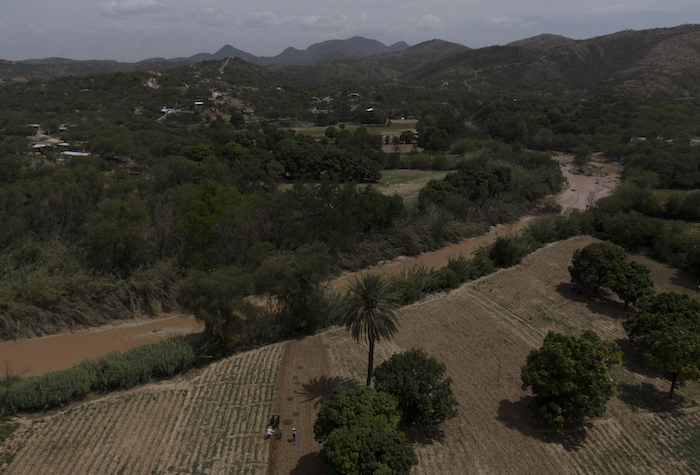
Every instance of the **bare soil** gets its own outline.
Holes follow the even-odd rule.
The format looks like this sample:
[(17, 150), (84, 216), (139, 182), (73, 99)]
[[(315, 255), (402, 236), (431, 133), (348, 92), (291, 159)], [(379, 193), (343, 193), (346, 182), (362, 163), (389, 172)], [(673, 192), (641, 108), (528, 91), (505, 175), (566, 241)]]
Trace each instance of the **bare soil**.
[[(522, 264), (469, 283), (452, 292), (434, 295), (401, 310), (399, 331), (395, 339), (377, 344), (374, 357), (377, 365), (398, 351), (420, 347), (446, 364), (459, 404), (459, 416), (430, 432), (408, 432), (420, 460), (413, 474), (631, 474), (696, 474), (700, 469), (700, 457), (694, 444), (700, 425), (700, 385), (692, 382), (678, 389), (673, 401), (666, 400), (670, 382), (641, 366), (626, 343), (621, 323), (625, 314), (622, 303), (610, 294), (591, 299), (571, 293), (567, 268), (574, 251), (595, 240), (589, 236), (581, 236), (545, 247), (527, 257)], [(313, 425), (319, 407), (335, 387), (361, 384), (366, 377), (367, 345), (356, 343), (343, 328), (334, 328), (313, 337), (280, 343), (242, 353), (173, 379), (101, 397), (48, 414), (20, 417), (23, 426), (0, 446), (0, 452), (15, 454), (13, 462), (4, 468), (8, 474), (111, 474), (115, 473), (294, 474), (323, 473), (317, 455), (321, 447), (313, 439)], [(612, 369), (618, 392), (606, 416), (557, 431), (543, 427), (535, 416), (530, 394), (520, 388), (520, 369), (529, 350), (539, 346), (549, 329), (574, 334), (590, 328), (604, 338), (618, 341), (625, 352), (623, 364)], [(657, 263), (652, 272), (658, 290), (695, 286), (698, 280)], [(265, 430), (272, 414), (280, 414), (283, 439), (266, 440)], [(297, 429), (297, 442), (290, 441), (292, 426)]]
[[(323, 465), (317, 455), (322, 446), (314, 440), (313, 425), (321, 404), (329, 398), (334, 388), (345, 382), (330, 373), (328, 359), (320, 335), (292, 341), (287, 344), (282, 359), (274, 412), (280, 416), (281, 421), (282, 437), (277, 433), (271, 444), (267, 475), (306, 474), (318, 474), (324, 471)], [(293, 428), (298, 433), (295, 442), (292, 433)]]
[[(684, 455), (688, 433), (695, 433), (700, 417), (700, 409), (695, 401), (700, 397), (700, 385), (692, 383), (681, 389), (675, 402), (667, 402), (669, 382), (640, 365), (628, 345), (621, 324), (625, 314), (623, 303), (608, 294), (592, 299), (571, 294), (567, 268), (574, 250), (594, 241), (591, 237), (583, 236), (548, 246), (527, 257), (522, 264), (467, 284), (448, 294), (433, 295), (403, 310), (400, 316), (400, 330), (393, 341), (379, 345), (376, 357), (377, 365), (396, 351), (422, 348), (445, 364), (459, 402), (459, 415), (432, 433), (413, 433), (414, 446), (419, 457), (419, 464), (412, 474), (512, 473), (516, 474), (697, 473), (700, 461)], [(529, 351), (540, 345), (548, 329), (578, 335), (585, 329), (593, 329), (603, 338), (618, 341), (627, 355), (623, 365), (612, 369), (618, 392), (605, 417), (558, 430), (545, 428), (536, 417), (530, 393), (521, 389), (520, 370)], [(367, 347), (356, 344), (343, 329), (324, 334), (332, 370), (341, 377), (362, 380)], [(657, 263), (657, 288), (692, 285), (695, 281), (686, 275), (663, 271)]]

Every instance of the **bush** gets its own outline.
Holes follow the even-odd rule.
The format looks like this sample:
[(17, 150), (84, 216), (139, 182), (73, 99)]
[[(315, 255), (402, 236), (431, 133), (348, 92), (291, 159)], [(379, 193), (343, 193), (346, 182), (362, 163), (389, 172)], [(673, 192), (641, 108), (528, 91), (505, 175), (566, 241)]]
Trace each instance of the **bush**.
[(457, 276), (461, 282), (465, 282), (471, 278), (471, 271), (473, 266), (472, 262), (464, 254), (460, 253), (457, 257), (448, 256), (448, 268), (454, 271)]
[(8, 383), (0, 398), (0, 408), (6, 413), (43, 411), (63, 406), (71, 402), (83, 399), (91, 391), (102, 390), (127, 389), (155, 378), (168, 377), (190, 368), (195, 360), (194, 349), (182, 338), (173, 338), (152, 344), (140, 346), (124, 353), (112, 353), (98, 359), (84, 362), (71, 368), (24, 379), (14, 379)]
[(414, 302), (418, 300), (420, 296), (415, 282), (411, 280), (407, 279), (400, 279), (393, 282), (391, 287), (391, 291), (397, 295), (399, 300), (403, 305), (407, 305)]
[(435, 290), (439, 291), (444, 290), (449, 290), (458, 288), (461, 283), (459, 276), (453, 270), (448, 267), (445, 267), (433, 272), (434, 280), (434, 286)]
[(83, 365), (78, 365), (67, 370), (48, 373), (18, 381), (8, 387), (1, 400), (3, 412), (7, 413), (41, 411), (52, 409), (85, 397), (93, 385), (95, 375)]
[(522, 231), (521, 236), (525, 237), (528, 236), (537, 242), (543, 244), (554, 242), (574, 236), (576, 233), (572, 222), (564, 216), (557, 214), (548, 214), (531, 220)]
[(518, 263), (520, 260), (519, 252), (516, 246), (515, 239), (511, 236), (507, 236), (503, 237), (498, 237), (490, 249), (488, 255), (496, 267), (509, 267)]

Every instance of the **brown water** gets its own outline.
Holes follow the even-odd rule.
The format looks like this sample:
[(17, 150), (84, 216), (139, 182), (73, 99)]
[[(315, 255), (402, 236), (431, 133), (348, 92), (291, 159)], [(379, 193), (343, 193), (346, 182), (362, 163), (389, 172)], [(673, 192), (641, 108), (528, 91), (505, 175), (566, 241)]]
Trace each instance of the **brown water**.
[(87, 359), (92, 359), (116, 351), (123, 351), (147, 343), (152, 343), (173, 336), (202, 332), (203, 326), (191, 315), (179, 315), (156, 319), (139, 319), (73, 332), (0, 344), (0, 361), (2, 365), (3, 376), (8, 373), (25, 377), (68, 368)]
[[(0, 344), (0, 361), (4, 372), (25, 377), (68, 368), (86, 359), (92, 359), (114, 351), (123, 351), (146, 343), (150, 343), (176, 335), (183, 335), (201, 332), (204, 327), (191, 315), (179, 315), (156, 319), (137, 319), (90, 329), (44, 337)], [(463, 254), (469, 257), (481, 246), (494, 240), (499, 236), (517, 232), (524, 226), (529, 218), (511, 224), (495, 226), (487, 234), (432, 252), (412, 258), (402, 258), (368, 270), (389, 275), (394, 275), (408, 269), (412, 266), (421, 264), (428, 268), (439, 268), (447, 265), (448, 257)], [(557, 201), (565, 209), (585, 209), (591, 201), (607, 195), (619, 182), (619, 171), (606, 164), (604, 170), (609, 174), (602, 176), (586, 176), (571, 174), (571, 157), (556, 157), (562, 165), (562, 171), (569, 184), (566, 190), (557, 196)], [(331, 282), (331, 286), (342, 286), (359, 273), (345, 275)]]

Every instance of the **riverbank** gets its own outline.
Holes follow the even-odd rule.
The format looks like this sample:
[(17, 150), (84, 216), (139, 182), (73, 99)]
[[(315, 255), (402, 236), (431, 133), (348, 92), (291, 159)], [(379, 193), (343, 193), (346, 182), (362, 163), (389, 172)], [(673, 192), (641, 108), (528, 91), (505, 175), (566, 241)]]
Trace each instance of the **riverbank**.
[[(0, 360), (5, 366), (5, 375), (19, 375), (25, 377), (68, 368), (86, 359), (92, 359), (114, 351), (123, 351), (147, 343), (152, 343), (172, 336), (193, 334), (203, 331), (203, 325), (191, 315), (179, 314), (157, 319), (136, 319), (73, 332), (0, 344)], [(562, 172), (567, 181), (567, 188), (557, 196), (556, 200), (564, 210), (584, 209), (598, 199), (610, 194), (620, 181), (621, 167), (598, 160), (591, 162), (585, 175), (577, 174), (572, 157), (562, 155), (554, 158), (562, 165)], [(525, 217), (518, 222), (495, 226), (487, 233), (435, 251), (409, 258), (405, 257), (382, 263), (377, 266), (362, 271), (380, 272), (387, 275), (395, 275), (416, 265), (422, 265), (429, 269), (447, 266), (449, 257), (461, 254), (470, 257), (478, 248), (491, 242), (500, 236), (516, 233), (525, 226), (530, 217)], [(328, 283), (333, 287), (341, 287), (361, 272), (347, 274)]]

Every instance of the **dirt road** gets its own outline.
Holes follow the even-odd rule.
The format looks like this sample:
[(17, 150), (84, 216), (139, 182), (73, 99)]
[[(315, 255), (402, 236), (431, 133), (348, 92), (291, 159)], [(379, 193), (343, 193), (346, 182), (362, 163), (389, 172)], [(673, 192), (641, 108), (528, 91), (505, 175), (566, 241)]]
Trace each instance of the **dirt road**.
[[(317, 455), (322, 446), (314, 440), (313, 425), (321, 403), (329, 398), (334, 388), (347, 383), (342, 378), (334, 378), (330, 373), (327, 353), (321, 341), (321, 335), (290, 341), (285, 347), (281, 362), (279, 383), (275, 405), (276, 413), (280, 415), (280, 427), (284, 436), (280, 437), (278, 432), (270, 443), (270, 456), (267, 475), (284, 475), (291, 474), (302, 475), (324, 473), (323, 465)], [(293, 440), (292, 432), (295, 428), (297, 433), (296, 441)]]

